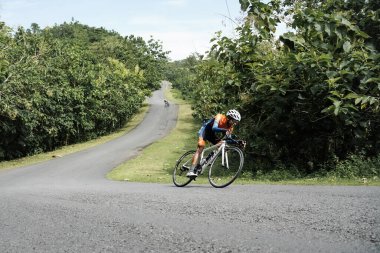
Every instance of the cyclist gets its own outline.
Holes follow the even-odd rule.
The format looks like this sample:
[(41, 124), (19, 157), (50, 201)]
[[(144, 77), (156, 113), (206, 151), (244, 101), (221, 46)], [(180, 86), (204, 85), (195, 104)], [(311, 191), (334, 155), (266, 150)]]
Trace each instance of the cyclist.
[(194, 155), (193, 155), (191, 168), (187, 174), (187, 177), (197, 177), (197, 166), (199, 157), (203, 150), (205, 146), (205, 141), (208, 141), (215, 145), (221, 141), (216, 135), (216, 133), (223, 133), (228, 136), (232, 135), (233, 128), (241, 119), (240, 113), (236, 110), (232, 109), (227, 112), (226, 115), (221, 114), (217, 114), (215, 117), (204, 123), (198, 133), (199, 138), (198, 139), (198, 144), (197, 149)]

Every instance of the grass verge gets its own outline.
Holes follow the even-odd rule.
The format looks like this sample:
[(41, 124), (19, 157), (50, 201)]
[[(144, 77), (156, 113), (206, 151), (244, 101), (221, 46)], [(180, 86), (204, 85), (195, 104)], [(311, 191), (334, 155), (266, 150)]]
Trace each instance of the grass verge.
[(287, 180), (280, 180), (276, 181), (270, 180), (258, 180), (252, 179), (243, 175), (236, 180), (233, 184), (262, 184), (285, 185), (308, 185), (343, 186), (380, 186), (380, 181), (378, 178), (366, 179), (368, 178), (354, 179), (347, 179), (331, 177), (325, 177), (317, 178), (319, 177), (307, 178), (303, 178)]
[(94, 146), (99, 145), (121, 136), (132, 130), (134, 128), (142, 121), (149, 108), (148, 104), (144, 104), (136, 115), (132, 117), (130, 121), (122, 128), (115, 132), (109, 135), (103, 136), (99, 138), (85, 142), (66, 146), (62, 147), (50, 152), (38, 154), (9, 161), (0, 162), (0, 169), (9, 169), (33, 164), (49, 160), (55, 157), (61, 157), (71, 153), (77, 152)]
[(196, 148), (196, 131), (199, 125), (195, 121), (192, 116), (191, 105), (185, 101), (179, 98), (180, 97), (177, 91), (174, 90), (165, 94), (167, 99), (179, 105), (178, 120), (175, 128), (171, 131), (169, 135), (148, 146), (136, 157), (117, 167), (109, 173), (108, 172), (107, 178), (115, 180), (163, 183), (171, 183), (171, 175), (173, 167), (178, 157), (188, 150)]

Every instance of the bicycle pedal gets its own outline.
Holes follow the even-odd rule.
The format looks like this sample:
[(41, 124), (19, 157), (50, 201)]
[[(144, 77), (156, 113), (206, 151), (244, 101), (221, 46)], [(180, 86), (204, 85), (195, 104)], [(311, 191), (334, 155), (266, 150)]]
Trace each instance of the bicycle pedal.
[(182, 165), (181, 169), (184, 171), (189, 171), (190, 169), (190, 167), (183, 165)]

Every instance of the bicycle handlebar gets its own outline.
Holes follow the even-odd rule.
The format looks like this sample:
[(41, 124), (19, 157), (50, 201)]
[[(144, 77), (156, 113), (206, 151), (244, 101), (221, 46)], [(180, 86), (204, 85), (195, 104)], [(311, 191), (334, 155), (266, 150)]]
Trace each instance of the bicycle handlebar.
[(229, 144), (235, 144), (243, 147), (244, 149), (246, 145), (246, 141), (242, 140), (238, 140), (236, 139), (237, 137), (236, 135), (232, 135), (228, 136), (226, 135), (221, 139), (224, 140)]

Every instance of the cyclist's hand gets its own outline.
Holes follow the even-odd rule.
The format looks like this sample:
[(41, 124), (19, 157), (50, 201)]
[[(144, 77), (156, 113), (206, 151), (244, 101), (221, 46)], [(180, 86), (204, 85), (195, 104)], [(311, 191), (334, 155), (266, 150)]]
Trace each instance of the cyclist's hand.
[(238, 145), (244, 149), (246, 146), (246, 141), (242, 140), (240, 140), (239, 142), (238, 140)]
[(226, 133), (226, 137), (228, 138), (232, 138), (232, 134), (231, 131), (227, 130)]

